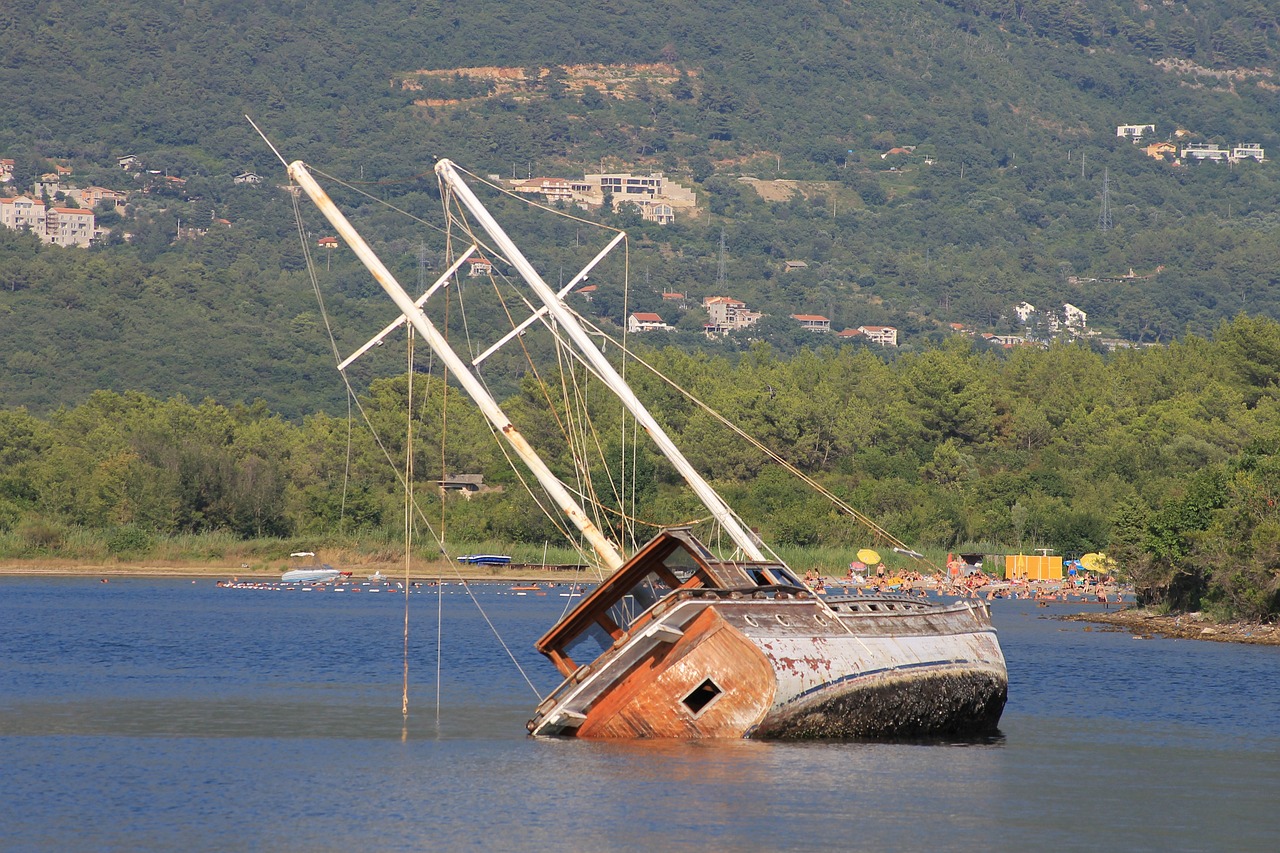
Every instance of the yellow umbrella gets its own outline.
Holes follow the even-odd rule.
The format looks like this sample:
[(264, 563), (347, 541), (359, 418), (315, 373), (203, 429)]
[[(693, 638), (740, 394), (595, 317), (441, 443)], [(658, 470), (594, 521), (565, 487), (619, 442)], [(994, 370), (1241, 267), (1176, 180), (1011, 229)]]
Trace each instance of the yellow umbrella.
[(1098, 553), (1091, 552), (1083, 555), (1079, 561), (1081, 566), (1085, 569), (1092, 572), (1100, 572), (1104, 571), (1104, 566), (1107, 561), (1105, 555)]
[(856, 553), (859, 560), (867, 564), (879, 563), (881, 558), (878, 552), (869, 548), (863, 548)]

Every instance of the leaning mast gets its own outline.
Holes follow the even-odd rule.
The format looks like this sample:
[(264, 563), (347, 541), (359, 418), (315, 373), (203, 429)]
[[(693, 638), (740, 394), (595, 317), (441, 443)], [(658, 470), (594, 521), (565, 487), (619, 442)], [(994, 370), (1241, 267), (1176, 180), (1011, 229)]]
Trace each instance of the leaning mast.
[(435, 172), (458, 196), (545, 305), (549, 313), (567, 333), (597, 374), (620, 399), (682, 476), (741, 550), (753, 561), (767, 561), (754, 536), (747, 531), (732, 510), (688, 461), (602, 353), (594, 346), (586, 332), (555, 292), (544, 280), (458, 174), (453, 163), (446, 158), (436, 164)]
[(625, 561), (614, 545), (585, 513), (564, 485), (550, 470), (504, 413), (498, 404), (426, 316), (311, 175), (302, 161), (295, 161), (287, 166), (290, 177), (303, 189), (399, 308), (403, 314), (445, 364), (495, 428), (507, 441), (559, 507), (590, 543), (598, 556), (611, 571), (619, 568)]

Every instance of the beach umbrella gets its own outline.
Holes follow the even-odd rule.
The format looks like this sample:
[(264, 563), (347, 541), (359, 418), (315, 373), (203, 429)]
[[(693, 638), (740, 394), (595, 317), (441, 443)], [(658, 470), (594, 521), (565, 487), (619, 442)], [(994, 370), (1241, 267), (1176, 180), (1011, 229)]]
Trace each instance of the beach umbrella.
[(850, 563), (850, 568), (856, 571), (866, 568), (866, 564), (859, 560), (855, 560)]
[(878, 552), (869, 548), (863, 548), (856, 553), (859, 560), (867, 564), (877, 563), (880, 562), (881, 558)]
[(1110, 571), (1114, 566), (1114, 562), (1102, 552), (1095, 553), (1091, 552), (1082, 556), (1079, 561), (1080, 565), (1087, 571), (1098, 573), (1104, 573)]

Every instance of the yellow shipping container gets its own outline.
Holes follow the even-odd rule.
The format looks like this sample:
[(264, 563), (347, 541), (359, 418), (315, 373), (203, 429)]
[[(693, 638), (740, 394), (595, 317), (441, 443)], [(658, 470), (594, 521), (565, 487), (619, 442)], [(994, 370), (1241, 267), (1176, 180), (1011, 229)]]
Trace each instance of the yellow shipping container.
[(1005, 579), (1010, 580), (1025, 577), (1030, 580), (1060, 580), (1063, 576), (1063, 558), (1059, 556), (1021, 555), (1005, 555)]

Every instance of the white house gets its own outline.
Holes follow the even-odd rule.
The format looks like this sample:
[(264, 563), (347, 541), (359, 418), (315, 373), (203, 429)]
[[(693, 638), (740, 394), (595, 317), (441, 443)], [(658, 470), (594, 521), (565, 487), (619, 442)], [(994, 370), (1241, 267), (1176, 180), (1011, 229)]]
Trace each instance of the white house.
[(1245, 159), (1254, 159), (1259, 162), (1264, 162), (1264, 150), (1260, 144), (1254, 143), (1241, 143), (1232, 149), (1231, 156), (1234, 161), (1239, 161)]
[(1082, 330), (1087, 327), (1087, 313), (1080, 309), (1068, 303), (1064, 303), (1063, 307), (1064, 319), (1064, 325), (1068, 328)]
[(660, 315), (650, 312), (633, 312), (628, 319), (627, 329), (629, 333), (636, 333), (655, 330), (671, 330), (670, 326), (663, 321)]
[(1155, 130), (1155, 124), (1146, 124), (1142, 125), (1125, 125), (1117, 126), (1117, 137), (1128, 138), (1136, 144), (1147, 134), (1154, 134)]
[(1019, 305), (1015, 306), (1014, 310), (1021, 324), (1027, 324), (1029, 319), (1036, 311), (1035, 307), (1026, 301), (1022, 301)]
[(870, 340), (883, 346), (891, 346), (896, 347), (898, 343), (897, 339), (898, 331), (895, 327), (885, 326), (872, 326), (864, 325), (857, 327), (857, 331), (867, 336)]
[(1211, 161), (1228, 161), (1231, 157), (1231, 151), (1211, 143), (1191, 143), (1183, 149), (1182, 155), (1184, 160)]

